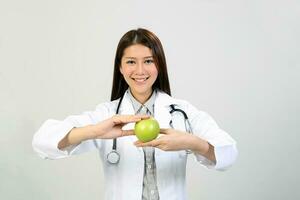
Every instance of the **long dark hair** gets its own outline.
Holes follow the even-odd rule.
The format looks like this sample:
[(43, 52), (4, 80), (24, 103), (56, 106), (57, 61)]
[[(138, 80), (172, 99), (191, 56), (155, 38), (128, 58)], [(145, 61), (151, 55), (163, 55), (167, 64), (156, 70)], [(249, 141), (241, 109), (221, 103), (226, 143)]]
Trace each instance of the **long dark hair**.
[(156, 65), (158, 72), (158, 76), (151, 89), (159, 89), (170, 95), (171, 95), (169, 80), (168, 76), (167, 67), (165, 56), (162, 45), (160, 41), (156, 35), (148, 30), (141, 28), (131, 30), (124, 34), (120, 40), (117, 48), (115, 57), (114, 66), (113, 84), (112, 85), (111, 100), (115, 100), (121, 97), (127, 89), (128, 85), (124, 79), (120, 71), (121, 64), (121, 60), (125, 49), (130, 46), (136, 44), (140, 44), (145, 46), (151, 49), (154, 61)]

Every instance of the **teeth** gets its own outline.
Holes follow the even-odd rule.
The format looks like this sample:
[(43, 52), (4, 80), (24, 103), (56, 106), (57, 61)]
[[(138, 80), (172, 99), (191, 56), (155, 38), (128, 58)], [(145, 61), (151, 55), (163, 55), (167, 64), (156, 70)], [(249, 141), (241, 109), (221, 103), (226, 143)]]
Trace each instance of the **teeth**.
[(141, 79), (133, 79), (138, 82), (143, 82), (148, 78), (145, 78)]

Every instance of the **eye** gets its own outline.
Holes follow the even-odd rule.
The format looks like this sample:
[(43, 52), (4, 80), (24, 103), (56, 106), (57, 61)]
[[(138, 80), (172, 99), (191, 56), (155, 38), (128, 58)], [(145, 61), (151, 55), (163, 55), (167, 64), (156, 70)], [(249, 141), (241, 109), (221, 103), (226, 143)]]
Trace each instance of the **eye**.
[(143, 62), (147, 64), (152, 64), (154, 62), (153, 59), (147, 59)]
[(131, 65), (135, 64), (135, 61), (133, 60), (128, 60), (127, 59), (126, 64)]

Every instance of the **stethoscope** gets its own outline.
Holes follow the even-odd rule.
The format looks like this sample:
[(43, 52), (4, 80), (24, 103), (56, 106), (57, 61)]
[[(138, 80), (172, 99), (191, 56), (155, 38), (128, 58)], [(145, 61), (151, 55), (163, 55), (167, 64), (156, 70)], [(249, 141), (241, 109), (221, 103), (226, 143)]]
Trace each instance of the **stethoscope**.
[[(107, 159), (108, 163), (112, 164), (116, 164), (118, 163), (120, 159), (120, 155), (117, 151), (117, 140), (115, 137), (113, 140), (113, 144), (112, 149), (107, 155)], [(193, 131), (187, 115), (182, 109), (177, 108), (176, 109), (174, 104), (170, 105), (171, 110), (169, 111), (171, 115), (175, 112), (178, 112), (182, 114), (184, 118), (185, 128), (187, 132), (193, 134)], [(119, 109), (123, 99), (124, 94), (120, 99), (116, 110), (116, 114), (119, 114)], [(174, 128), (172, 119), (169, 123), (170, 127), (173, 128)], [(190, 150), (186, 150), (186, 153), (189, 154), (192, 152)]]

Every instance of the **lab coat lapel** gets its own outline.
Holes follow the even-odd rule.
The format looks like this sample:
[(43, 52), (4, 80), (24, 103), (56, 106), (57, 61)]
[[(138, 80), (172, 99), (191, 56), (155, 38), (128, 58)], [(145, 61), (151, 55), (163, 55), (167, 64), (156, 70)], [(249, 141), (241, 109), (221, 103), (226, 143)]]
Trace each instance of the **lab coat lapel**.
[[(169, 123), (172, 117), (169, 111), (170, 111), (170, 105), (173, 104), (177, 105), (177, 101), (173, 98), (171, 97), (167, 94), (163, 92), (158, 90), (156, 100), (155, 98), (154, 115), (155, 119), (159, 122), (161, 128), (169, 128)], [(129, 115), (133, 115), (134, 113), (134, 109), (132, 104), (127, 93), (125, 93), (124, 96), (123, 100), (120, 106), (120, 110), (119, 114)], [(133, 129), (135, 124), (131, 123), (125, 126), (124, 125), (124, 129)]]
[(128, 92), (125, 92), (122, 102), (120, 106), (120, 112), (118, 113), (123, 114), (129, 115), (134, 114), (134, 109), (132, 104), (127, 93)]
[[(182, 165), (174, 165), (170, 167), (170, 168), (166, 170), (166, 166), (169, 166), (171, 161), (171, 163), (175, 163), (180, 162), (177, 158), (177, 152), (168, 151), (164, 151), (158, 148), (155, 148), (155, 157), (157, 176), (157, 184), (161, 199), (168, 199), (170, 194), (166, 191), (166, 187), (170, 187), (167, 185), (169, 181), (165, 181), (175, 175), (171, 173), (173, 173), (178, 170), (178, 171), (182, 170), (184, 170), (179, 167)], [(155, 103), (155, 117), (158, 121), (160, 125), (161, 128), (170, 128), (170, 124), (169, 124), (172, 119), (172, 114), (171, 116), (170, 109), (171, 111), (170, 105), (179, 105), (180, 102), (165, 93), (160, 91), (157, 96)]]
[(175, 104), (176, 106), (177, 102), (174, 98), (171, 97), (167, 94), (161, 91), (158, 91), (155, 103), (155, 109), (154, 113), (155, 115), (155, 119), (159, 122), (160, 128), (170, 128), (169, 124), (171, 120), (172, 116), (170, 113), (170, 105)]

